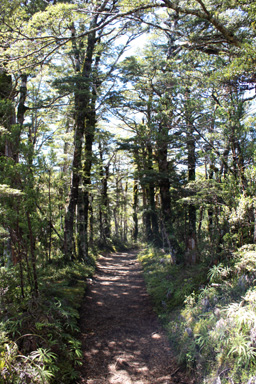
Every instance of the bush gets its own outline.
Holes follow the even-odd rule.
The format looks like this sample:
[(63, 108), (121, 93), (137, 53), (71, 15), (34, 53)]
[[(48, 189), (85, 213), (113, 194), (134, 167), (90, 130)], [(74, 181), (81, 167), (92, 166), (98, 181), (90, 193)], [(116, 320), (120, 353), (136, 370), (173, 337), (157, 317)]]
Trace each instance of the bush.
[[(157, 309), (164, 320), (170, 339), (177, 351), (180, 363), (187, 367), (197, 378), (197, 384), (230, 384), (239, 383), (243, 384), (254, 383), (256, 368), (256, 290), (254, 286), (256, 278), (256, 245), (245, 245), (233, 254), (233, 262), (228, 265), (222, 263), (215, 265), (206, 273), (204, 265), (189, 267), (172, 266), (165, 261), (165, 256), (151, 250), (140, 255), (140, 259), (144, 268), (147, 283)], [(175, 291), (166, 306), (160, 306), (161, 300), (166, 299), (166, 293)], [(198, 283), (202, 281), (203, 273), (208, 277), (203, 286)], [(173, 305), (184, 305), (174, 310)]]
[(205, 270), (197, 265), (193, 266), (189, 270), (182, 265), (173, 265), (171, 255), (167, 254), (160, 250), (152, 248), (141, 251), (138, 257), (139, 260), (142, 264), (144, 272), (144, 276), (147, 284), (148, 290), (151, 296), (155, 306), (159, 312), (165, 311), (167, 308), (171, 309), (182, 305), (187, 295), (194, 291), (197, 291), (204, 281), (206, 281), (205, 276)]
[(19, 352), (18, 345), (7, 337), (6, 333), (2, 332), (0, 336), (0, 370), (1, 374), (0, 379), (0, 384), (18, 384), (23, 383), (44, 384), (48, 384), (54, 375), (56, 355), (49, 350), (40, 348), (32, 352), (28, 356), (23, 355)]
[(0, 318), (2, 322), (2, 336), (0, 342), (0, 373), (3, 383), (50, 383), (67, 384), (73, 382), (79, 375), (77, 368), (81, 363), (81, 345), (78, 339), (79, 330), (78, 323), (79, 314), (78, 310), (85, 293), (86, 285), (86, 278), (93, 273), (93, 266), (89, 267), (82, 263), (75, 262), (61, 268), (53, 263), (49, 264), (39, 275), (39, 297), (31, 296), (26, 287), (26, 297), (21, 297), (21, 288), (16, 284), (18, 271), (16, 267), (3, 271), (3, 278), (1, 282), (0, 293), (1, 307)]

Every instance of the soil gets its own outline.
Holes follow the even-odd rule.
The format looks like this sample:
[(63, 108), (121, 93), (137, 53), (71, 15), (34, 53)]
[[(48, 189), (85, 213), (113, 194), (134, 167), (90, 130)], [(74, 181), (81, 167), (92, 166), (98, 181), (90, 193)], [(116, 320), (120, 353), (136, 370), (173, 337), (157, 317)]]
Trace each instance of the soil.
[(192, 384), (193, 380), (189, 379), (177, 364), (166, 335), (152, 307), (145, 285), (140, 265), (136, 258), (136, 251), (127, 253), (118, 253), (102, 256), (99, 260), (95, 277), (89, 281), (88, 291), (81, 310), (81, 320), (82, 342), (84, 354), (83, 365), (81, 369), (81, 379), (80, 384), (178, 384)]

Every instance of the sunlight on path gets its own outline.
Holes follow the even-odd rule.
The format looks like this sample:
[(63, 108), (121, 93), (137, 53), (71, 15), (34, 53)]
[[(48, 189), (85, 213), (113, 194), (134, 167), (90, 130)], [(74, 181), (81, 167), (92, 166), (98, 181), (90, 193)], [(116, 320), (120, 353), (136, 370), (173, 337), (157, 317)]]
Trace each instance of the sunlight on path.
[(84, 354), (84, 361), (81, 371), (82, 377), (81, 384), (172, 384), (177, 383), (192, 384), (179, 375), (179, 370), (173, 356), (167, 339), (152, 308), (145, 286), (140, 266), (136, 259), (136, 253), (117, 253), (100, 258), (96, 277), (91, 281), (82, 311), (81, 318), (82, 339)]

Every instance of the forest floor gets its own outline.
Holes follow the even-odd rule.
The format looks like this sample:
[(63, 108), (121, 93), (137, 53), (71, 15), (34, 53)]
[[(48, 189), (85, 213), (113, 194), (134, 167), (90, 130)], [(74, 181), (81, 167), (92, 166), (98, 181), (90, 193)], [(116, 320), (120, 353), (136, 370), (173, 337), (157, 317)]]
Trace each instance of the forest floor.
[(183, 384), (192, 384), (193, 380), (188, 378), (178, 365), (171, 349), (166, 335), (154, 311), (145, 287), (142, 271), (135, 252), (115, 253), (99, 257), (96, 274), (89, 284), (87, 294), (81, 309), (81, 318), (80, 323), (82, 334), (82, 346), (84, 353), (83, 365), (81, 369), (81, 384), (172, 384), (176, 383)]

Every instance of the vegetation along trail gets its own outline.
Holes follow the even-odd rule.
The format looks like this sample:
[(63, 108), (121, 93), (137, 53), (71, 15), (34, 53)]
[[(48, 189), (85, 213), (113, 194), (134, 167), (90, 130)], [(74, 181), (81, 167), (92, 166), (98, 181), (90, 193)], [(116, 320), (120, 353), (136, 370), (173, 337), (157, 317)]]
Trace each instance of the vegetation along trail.
[(100, 257), (98, 272), (90, 284), (87, 296), (82, 309), (81, 320), (82, 338), (84, 354), (84, 363), (82, 369), (82, 383), (93, 384), (128, 384), (132, 383), (141, 384), (154, 384), (191, 383), (180, 371), (171, 350), (167, 339), (152, 308), (145, 286), (140, 266), (136, 259), (136, 252), (129, 253), (117, 253)]

